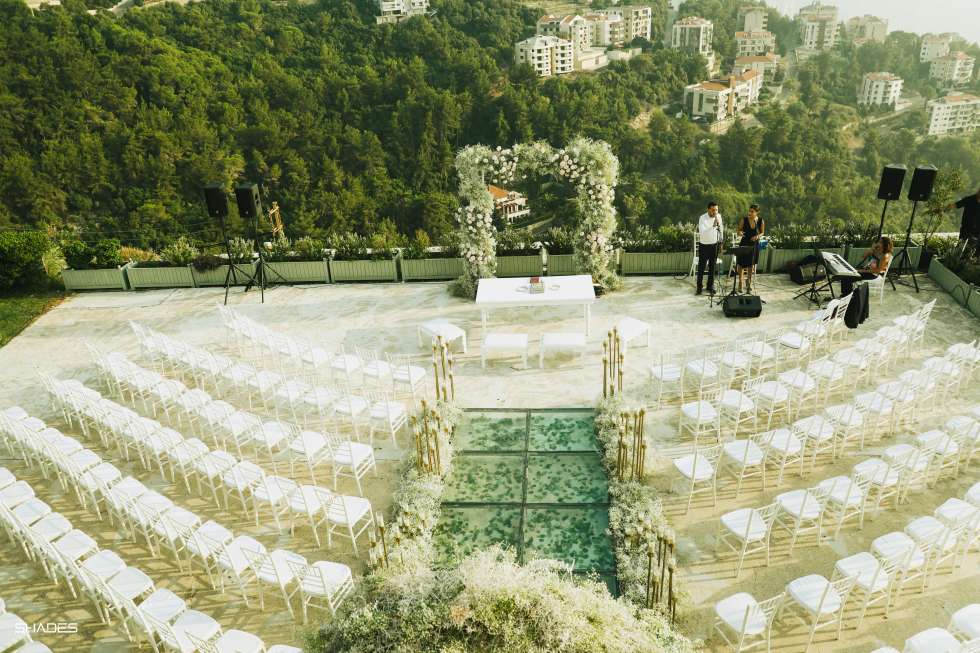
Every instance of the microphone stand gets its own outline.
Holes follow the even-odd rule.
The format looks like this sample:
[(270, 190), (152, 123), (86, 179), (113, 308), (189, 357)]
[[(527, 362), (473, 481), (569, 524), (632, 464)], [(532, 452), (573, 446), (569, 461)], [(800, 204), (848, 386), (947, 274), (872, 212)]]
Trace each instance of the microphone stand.
[[(714, 255), (714, 259), (711, 263), (716, 265), (721, 253), (721, 249), (723, 244), (720, 220), (720, 216), (715, 216), (716, 242), (717, 249)], [(709, 308), (712, 308), (716, 305), (721, 305), (725, 297), (717, 294), (717, 287), (714, 292), (709, 294)], [(714, 288), (718, 275), (720, 272), (716, 267), (715, 275), (710, 278), (711, 286)]]

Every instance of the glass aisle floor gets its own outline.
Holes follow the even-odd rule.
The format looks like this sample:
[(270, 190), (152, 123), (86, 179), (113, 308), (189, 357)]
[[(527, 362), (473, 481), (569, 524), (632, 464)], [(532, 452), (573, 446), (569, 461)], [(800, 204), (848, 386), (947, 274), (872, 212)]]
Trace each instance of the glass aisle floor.
[(539, 557), (559, 559), (572, 565), (576, 574), (596, 573), (616, 596), (613, 549), (608, 534), (608, 486), (594, 434), (592, 409), (558, 409), (550, 410), (469, 410), (457, 430), (453, 471), (444, 492), (441, 517), (435, 531), (436, 550), (442, 563), (498, 542), (515, 549), (520, 562)]

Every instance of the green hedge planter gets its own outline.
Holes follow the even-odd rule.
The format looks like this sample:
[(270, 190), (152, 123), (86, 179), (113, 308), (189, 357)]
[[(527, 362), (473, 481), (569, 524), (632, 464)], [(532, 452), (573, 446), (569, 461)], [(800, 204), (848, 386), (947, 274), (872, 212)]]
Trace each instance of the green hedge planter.
[(622, 275), (663, 274), (676, 274), (687, 273), (690, 269), (693, 256), (691, 252), (662, 253), (630, 252), (623, 252), (621, 260)]
[(980, 294), (974, 287), (968, 298), (967, 307), (974, 316), (980, 317)]
[(543, 262), (540, 255), (529, 255), (525, 256), (498, 256), (496, 277), (524, 277), (539, 276), (543, 275)]
[(399, 280), (395, 258), (389, 260), (379, 260), (329, 261), (330, 278), (335, 282), (352, 282), (363, 281), (394, 282)]
[(137, 264), (133, 264), (127, 271), (131, 289), (173, 288), (188, 287), (194, 287), (194, 277), (190, 266), (156, 267), (141, 267)]
[(267, 262), (267, 280), (272, 283), (282, 283), (284, 279), (286, 283), (329, 283), (329, 274), (327, 260), (317, 261), (289, 261)]
[(972, 292), (972, 286), (960, 278), (957, 274), (950, 270), (937, 259), (933, 257), (928, 273), (929, 277), (942, 287), (945, 291), (951, 295), (956, 302), (963, 306), (968, 305), (972, 295), (976, 295), (977, 293)]
[(429, 259), (400, 259), (401, 277), (403, 281), (451, 280), (459, 277), (464, 273), (462, 258), (433, 258)]
[[(205, 287), (224, 286), (229, 265), (220, 265), (216, 269), (202, 272), (192, 268), (192, 272), (194, 281), (196, 287)], [(246, 285), (250, 277), (254, 274), (255, 268), (255, 263), (249, 263), (245, 264), (238, 264), (235, 277), (232, 281), (232, 285)]]
[[(770, 247), (766, 249), (769, 253), (767, 263), (768, 267), (764, 268), (768, 272), (785, 272), (788, 264), (802, 259), (815, 253), (815, 248), (787, 249), (782, 249)], [(820, 251), (836, 253), (846, 258), (847, 252), (847, 247), (841, 247), (839, 248), (821, 248)]]
[(131, 264), (127, 264), (121, 267), (106, 269), (94, 269), (80, 270), (66, 269), (62, 270), (62, 280), (66, 290), (129, 290), (129, 285), (127, 275), (127, 269)]
[(573, 254), (547, 254), (548, 276), (573, 275), (581, 274), (585, 273), (575, 265)]

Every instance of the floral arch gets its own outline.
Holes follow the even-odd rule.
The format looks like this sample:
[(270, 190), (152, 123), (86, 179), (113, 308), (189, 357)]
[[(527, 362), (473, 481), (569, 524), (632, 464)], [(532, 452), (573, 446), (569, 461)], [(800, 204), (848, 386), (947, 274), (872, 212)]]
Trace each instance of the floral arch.
[(619, 280), (612, 267), (613, 251), (611, 239), (616, 226), (616, 213), (613, 202), (618, 176), (619, 161), (607, 143), (578, 137), (563, 149), (557, 149), (544, 142), (521, 144), (506, 149), (475, 145), (461, 150), (456, 157), (461, 205), (457, 212), (461, 253), (464, 263), (464, 275), (455, 283), (459, 294), (474, 296), (478, 279), (495, 276), (496, 270), (496, 229), (493, 224), (493, 200), (487, 186), (491, 184), (503, 186), (527, 179), (529, 175), (549, 174), (576, 186), (576, 201), (580, 218), (574, 252), (576, 266), (590, 273), (595, 281), (609, 288), (617, 287)]

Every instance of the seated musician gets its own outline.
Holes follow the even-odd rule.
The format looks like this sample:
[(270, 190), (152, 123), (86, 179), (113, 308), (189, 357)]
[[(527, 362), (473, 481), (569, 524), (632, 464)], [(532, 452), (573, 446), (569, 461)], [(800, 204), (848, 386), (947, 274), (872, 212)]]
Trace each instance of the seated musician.
[[(862, 260), (857, 267), (862, 279), (874, 279), (885, 273), (889, 266), (892, 258), (893, 244), (892, 240), (886, 236), (882, 236), (866, 251)], [(845, 296), (851, 293), (855, 279), (841, 278), (841, 295)]]

